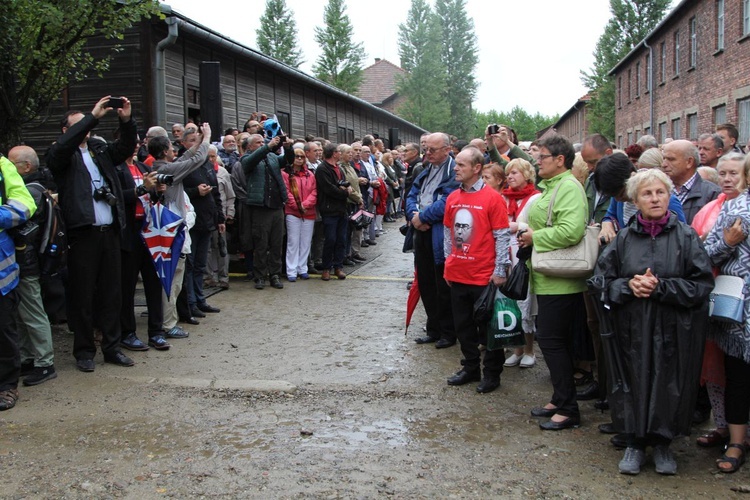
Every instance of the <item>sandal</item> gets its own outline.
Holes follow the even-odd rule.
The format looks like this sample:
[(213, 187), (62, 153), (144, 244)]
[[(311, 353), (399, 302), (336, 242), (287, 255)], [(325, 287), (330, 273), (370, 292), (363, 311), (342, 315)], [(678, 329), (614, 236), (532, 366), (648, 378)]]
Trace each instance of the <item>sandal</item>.
[(576, 386), (581, 386), (586, 385), (594, 381), (593, 371), (588, 371), (578, 368), (574, 369), (574, 381)]
[(19, 396), (18, 389), (8, 389), (10, 390), (0, 391), (0, 411), (9, 410), (15, 406)]
[(723, 434), (716, 429), (705, 434), (696, 439), (696, 444), (701, 447), (708, 448), (726, 444), (729, 440), (729, 434)]
[[(743, 444), (732, 443), (727, 445), (727, 450), (731, 448), (736, 448), (741, 451), (741, 455), (738, 457), (731, 457), (724, 453), (721, 458), (716, 460), (717, 467), (721, 473), (733, 473), (739, 470), (741, 466), (745, 463), (745, 458), (746, 449)], [(719, 464), (726, 463), (730, 464), (731, 468), (722, 468)]]

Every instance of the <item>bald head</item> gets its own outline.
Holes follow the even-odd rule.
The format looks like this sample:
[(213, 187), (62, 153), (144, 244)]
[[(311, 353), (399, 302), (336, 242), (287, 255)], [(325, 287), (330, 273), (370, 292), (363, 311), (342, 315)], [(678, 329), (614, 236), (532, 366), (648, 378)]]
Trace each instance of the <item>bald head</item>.
[(480, 150), (483, 154), (486, 153), (487, 148), (486, 144), (484, 140), (480, 138), (475, 138), (470, 141), (469, 145), (475, 147)]
[(8, 159), (15, 165), (19, 175), (23, 176), (28, 175), (37, 171), (39, 166), (39, 160), (35, 150), (28, 146), (16, 146), (9, 151), (8, 155)]
[(695, 173), (697, 168), (700, 164), (700, 160), (698, 150), (694, 144), (687, 140), (675, 140), (665, 144), (662, 149), (663, 155), (662, 169), (671, 179), (676, 186), (683, 186)]

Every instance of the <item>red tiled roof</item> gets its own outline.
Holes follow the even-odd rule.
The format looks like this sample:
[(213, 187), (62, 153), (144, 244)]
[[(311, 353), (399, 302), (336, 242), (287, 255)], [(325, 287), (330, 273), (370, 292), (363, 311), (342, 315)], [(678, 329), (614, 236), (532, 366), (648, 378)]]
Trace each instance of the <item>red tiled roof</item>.
[(379, 105), (395, 94), (397, 85), (396, 76), (400, 74), (406, 74), (406, 71), (394, 64), (382, 58), (363, 70), (363, 79), (359, 90), (356, 95), (360, 98), (375, 105)]

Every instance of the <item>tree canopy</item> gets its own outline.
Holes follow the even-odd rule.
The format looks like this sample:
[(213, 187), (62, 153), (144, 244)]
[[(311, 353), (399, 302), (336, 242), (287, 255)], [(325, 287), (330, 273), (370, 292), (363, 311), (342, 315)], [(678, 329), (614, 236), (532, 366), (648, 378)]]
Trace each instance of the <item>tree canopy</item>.
[(264, 13), (260, 19), (260, 27), (256, 31), (258, 48), (263, 53), (296, 68), (304, 61), (297, 42), (297, 29), (291, 13), (288, 9), (285, 0), (267, 0)]
[(346, 11), (344, 0), (330, 0), (324, 10), (324, 19), (325, 27), (315, 27), (315, 40), (320, 45), (321, 53), (313, 68), (314, 76), (346, 92), (353, 94), (358, 90), (362, 80), (362, 63), (365, 57), (362, 43), (354, 43), (352, 39), (351, 23)]
[(473, 131), (474, 137), (484, 137), (486, 127), (490, 124), (504, 124), (513, 128), (518, 137), (519, 141), (532, 141), (536, 139), (536, 133), (548, 126), (553, 124), (558, 121), (559, 115), (551, 116), (547, 116), (537, 112), (534, 116), (518, 106), (514, 106), (509, 112), (498, 112), (494, 110), (487, 112), (477, 112), (475, 115), (475, 127)]
[(0, 3), (0, 19), (4, 20), (0, 34), (0, 119), (0, 152), (21, 142), (22, 126), (32, 121), (45, 111), (51, 102), (59, 98), (66, 87), (94, 75), (100, 75), (108, 69), (112, 52), (92, 51), (86, 49), (87, 38), (102, 35), (111, 40), (122, 40), (124, 31), (145, 17), (159, 14), (158, 0), (5, 0)]

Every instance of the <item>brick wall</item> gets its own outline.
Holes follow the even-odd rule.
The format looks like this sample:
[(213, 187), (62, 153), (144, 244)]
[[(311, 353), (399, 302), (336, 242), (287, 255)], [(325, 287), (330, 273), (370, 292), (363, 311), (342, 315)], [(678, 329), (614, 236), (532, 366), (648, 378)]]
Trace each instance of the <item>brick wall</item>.
[[(724, 117), (718, 121), (738, 124), (738, 102), (750, 98), (750, 35), (743, 36), (743, 0), (724, 0), (724, 49), (717, 49), (717, 0), (699, 0), (684, 3), (646, 42), (651, 46), (654, 59), (652, 93), (647, 90), (647, 59), (649, 51), (643, 45), (618, 67), (614, 76), (616, 87), (615, 105), (616, 109), (616, 141), (621, 148), (627, 146), (629, 133), (632, 142), (645, 133), (650, 125), (650, 98), (654, 100), (653, 129), (649, 132), (660, 140), (659, 132), (662, 128), (666, 136), (678, 139), (693, 139), (702, 133), (712, 131), (716, 123), (716, 109), (724, 106)], [(694, 19), (697, 48), (694, 67), (691, 64), (691, 19)], [(675, 32), (679, 32), (679, 46), (678, 71), (675, 73)], [(665, 46), (666, 72), (662, 75), (661, 46)], [(695, 125), (695, 131), (690, 128), (691, 120)], [(640, 75), (640, 92), (638, 88), (638, 75)]]

